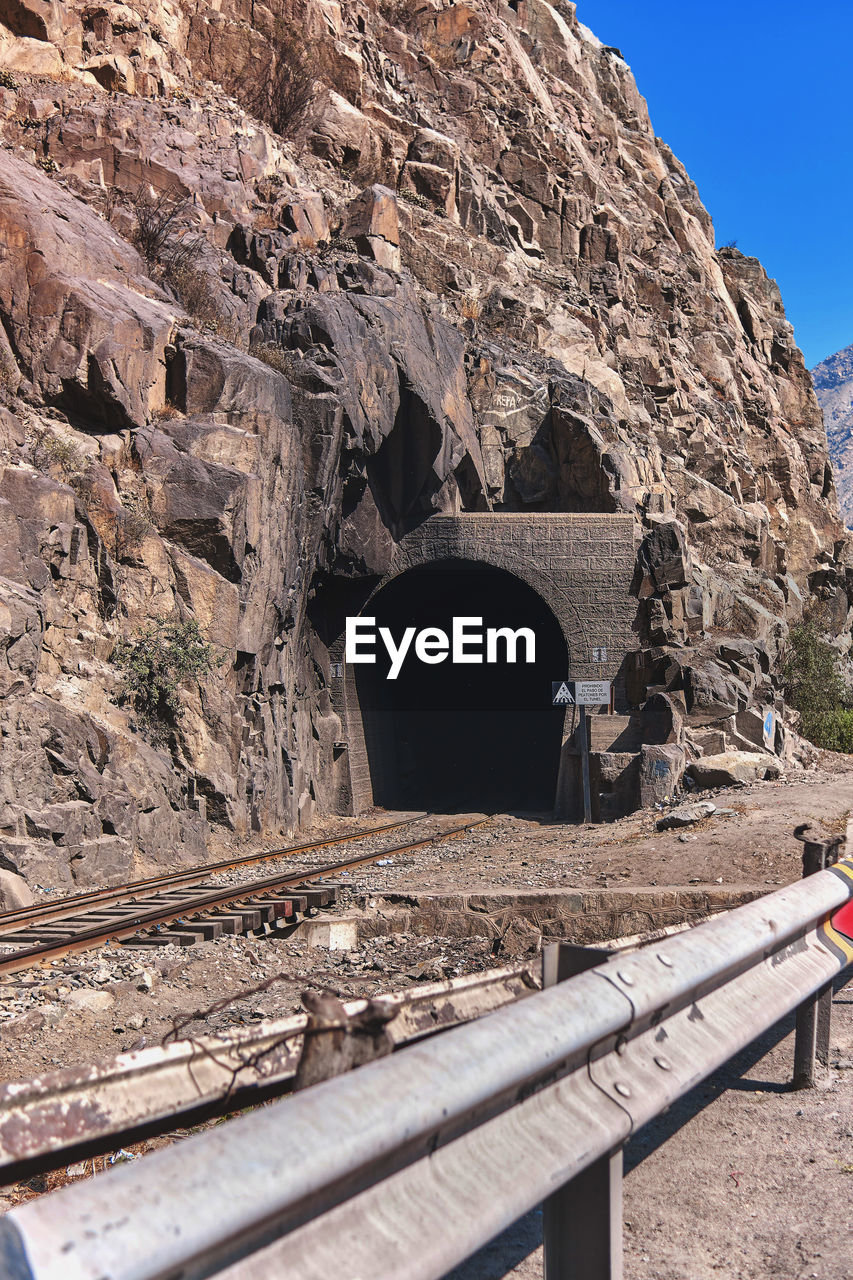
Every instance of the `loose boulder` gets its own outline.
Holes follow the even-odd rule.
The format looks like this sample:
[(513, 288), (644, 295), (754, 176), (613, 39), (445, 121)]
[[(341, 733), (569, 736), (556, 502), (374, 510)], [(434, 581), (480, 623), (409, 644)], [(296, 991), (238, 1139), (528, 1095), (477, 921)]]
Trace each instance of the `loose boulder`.
[(0, 909), (7, 911), (34, 905), (35, 899), (23, 877), (9, 870), (0, 869)]
[(661, 745), (644, 745), (640, 753), (639, 766), (639, 803), (641, 808), (649, 807), (671, 797), (677, 793), (681, 786), (685, 770), (686, 755), (685, 748), (673, 743)]
[(779, 761), (773, 756), (757, 753), (731, 751), (716, 755), (704, 757), (688, 765), (687, 773), (700, 789), (705, 789), (751, 783), (760, 780), (779, 778), (783, 772)]
[(656, 822), (657, 830), (677, 829), (695, 824), (717, 812), (716, 806), (708, 800), (694, 804), (682, 806), (672, 810)]
[(115, 1003), (115, 999), (109, 992), (93, 990), (89, 988), (72, 989), (64, 998), (65, 1003), (79, 1009), (95, 1014), (104, 1013), (111, 1009)]

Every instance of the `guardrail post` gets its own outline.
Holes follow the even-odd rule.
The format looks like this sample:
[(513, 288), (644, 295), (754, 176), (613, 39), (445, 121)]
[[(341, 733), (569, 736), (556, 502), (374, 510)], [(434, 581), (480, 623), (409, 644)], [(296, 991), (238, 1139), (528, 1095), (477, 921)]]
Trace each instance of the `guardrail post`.
[[(831, 1017), (833, 988), (831, 982), (800, 1005), (796, 1013), (793, 1088), (799, 1089), (816, 1087), (816, 1061), (824, 1072), (828, 1068), (831, 1027)], [(808, 824), (796, 828), (794, 835), (803, 843), (803, 878), (813, 875), (838, 861), (842, 839), (820, 840), (809, 839)]]
[[(622, 1206), (623, 1157), (620, 1148), (615, 1152), (600, 1158), (544, 1202), (543, 1211), (544, 1280), (623, 1280)], [(608, 951), (556, 942), (543, 950), (543, 986), (547, 987), (570, 978), (613, 957)]]

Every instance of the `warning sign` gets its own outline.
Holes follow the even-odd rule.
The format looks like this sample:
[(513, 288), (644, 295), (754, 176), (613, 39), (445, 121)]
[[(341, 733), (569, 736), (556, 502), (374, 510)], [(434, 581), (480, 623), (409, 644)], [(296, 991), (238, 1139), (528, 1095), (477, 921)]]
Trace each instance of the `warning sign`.
[(574, 697), (577, 705), (594, 706), (609, 704), (610, 700), (610, 683), (606, 681), (574, 681)]
[(596, 706), (609, 704), (611, 684), (607, 681), (582, 681), (568, 680), (560, 682), (552, 682), (552, 705), (557, 706), (577, 705), (582, 706)]
[(831, 924), (834, 930), (841, 934), (849, 941), (853, 942), (853, 902), (848, 902), (837, 911), (831, 918)]
[[(853, 962), (853, 899), (849, 899), (820, 928), (818, 932), (823, 943), (828, 947), (832, 954), (846, 966)], [(853, 861), (844, 858), (836, 865), (828, 869), (830, 873), (843, 881), (849, 893), (853, 884)]]

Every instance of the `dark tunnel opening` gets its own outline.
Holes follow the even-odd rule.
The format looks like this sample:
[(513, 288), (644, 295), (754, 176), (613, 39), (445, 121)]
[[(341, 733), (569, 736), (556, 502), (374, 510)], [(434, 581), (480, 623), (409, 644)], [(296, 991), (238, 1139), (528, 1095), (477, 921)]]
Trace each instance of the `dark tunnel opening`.
[(559, 624), (539, 594), (511, 573), (474, 562), (448, 561), (409, 570), (388, 584), (364, 609), (364, 615), (376, 619), (375, 629), (388, 627), (398, 645), (406, 628), (439, 628), (451, 637), (454, 617), (482, 618), (482, 636), (490, 628), (530, 628), (535, 636), (535, 662), (527, 664), (525, 643), (519, 643), (516, 663), (509, 663), (506, 643), (497, 641), (497, 663), (453, 664), (450, 655), (440, 664), (428, 665), (418, 659), (412, 646), (396, 679), (387, 679), (391, 663), (382, 641), (375, 645), (376, 665), (354, 664), (375, 803), (388, 808), (421, 808), (444, 812), (540, 812), (553, 810), (562, 741), (563, 714), (551, 705), (551, 681), (567, 677), (569, 666), (567, 646)]

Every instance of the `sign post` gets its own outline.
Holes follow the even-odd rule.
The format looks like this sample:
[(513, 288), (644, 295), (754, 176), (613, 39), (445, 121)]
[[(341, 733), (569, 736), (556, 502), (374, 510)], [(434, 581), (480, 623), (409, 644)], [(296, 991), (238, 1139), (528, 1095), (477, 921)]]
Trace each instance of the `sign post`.
[(588, 824), (592, 821), (588, 723), (587, 706), (610, 705), (611, 689), (610, 682), (605, 680), (589, 681), (570, 680), (552, 683), (552, 705), (559, 706), (578, 705), (580, 712), (576, 740), (580, 747), (584, 813), (584, 823)]
[(586, 704), (581, 704), (578, 729), (581, 755), (584, 816), (584, 824), (590, 824), (592, 820), (591, 807), (591, 796), (589, 746)]

